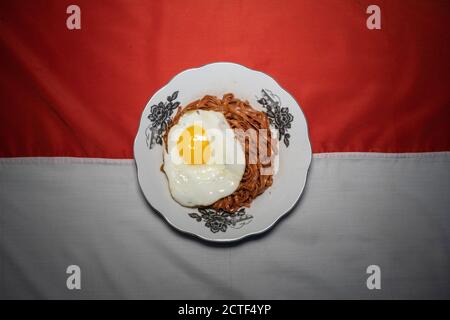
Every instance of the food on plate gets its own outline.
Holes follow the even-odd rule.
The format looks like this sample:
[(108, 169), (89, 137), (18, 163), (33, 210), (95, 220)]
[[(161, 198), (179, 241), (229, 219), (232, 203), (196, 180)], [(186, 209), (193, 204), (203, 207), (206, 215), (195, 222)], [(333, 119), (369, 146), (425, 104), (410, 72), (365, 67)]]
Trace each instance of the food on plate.
[[(244, 206), (249, 207), (252, 201), (272, 185), (273, 177), (270, 171), (263, 171), (272, 166), (273, 157), (276, 152), (269, 124), (269, 120), (266, 114), (253, 108), (248, 102), (235, 98), (233, 94), (227, 93), (221, 99), (214, 96), (206, 95), (201, 99), (190, 103), (184, 108), (179, 108), (163, 136), (163, 164), (162, 169), (166, 175), (169, 183), (169, 188), (173, 198), (183, 206), (192, 207), (211, 207), (215, 209), (221, 209), (232, 213)], [(252, 130), (257, 133), (254, 135), (247, 134)]]
[[(244, 152), (239, 143), (234, 143), (236, 136), (229, 134), (225, 136), (225, 129), (231, 129), (222, 113), (214, 111), (195, 110), (183, 113), (169, 131), (167, 139), (167, 148), (164, 152), (164, 171), (167, 176), (171, 193), (174, 199), (182, 205), (191, 207), (196, 206), (206, 206), (211, 205), (220, 199), (231, 194), (237, 189), (245, 171), (245, 161), (243, 160), (239, 163), (224, 163), (223, 158), (225, 153), (223, 149), (229, 146), (237, 146), (237, 156), (244, 159)], [(221, 144), (221, 134), (230, 141)]]

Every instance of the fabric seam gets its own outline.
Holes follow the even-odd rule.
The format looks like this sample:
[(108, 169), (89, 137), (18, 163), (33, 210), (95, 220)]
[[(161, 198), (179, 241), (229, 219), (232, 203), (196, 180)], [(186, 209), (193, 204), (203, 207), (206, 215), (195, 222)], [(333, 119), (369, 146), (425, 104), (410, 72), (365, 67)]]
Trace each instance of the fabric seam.
[[(435, 158), (450, 160), (450, 151), (444, 151), (442, 152), (430, 152), (408, 153), (386, 153), (364, 152), (344, 152), (322, 153), (313, 153), (313, 159), (437, 159)], [(48, 163), (61, 164), (67, 163), (72, 164), (96, 164), (119, 165), (126, 165), (133, 164), (135, 161), (131, 158), (124, 159), (102, 158), (67, 157), (12, 157), (10, 158), (0, 158), (0, 164), (44, 164)]]

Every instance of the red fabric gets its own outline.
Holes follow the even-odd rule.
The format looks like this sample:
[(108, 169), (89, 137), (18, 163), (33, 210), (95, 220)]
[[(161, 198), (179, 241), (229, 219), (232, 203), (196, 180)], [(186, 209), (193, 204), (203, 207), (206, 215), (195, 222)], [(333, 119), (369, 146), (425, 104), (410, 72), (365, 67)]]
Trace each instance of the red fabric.
[[(445, 1), (375, 1), (381, 7), (382, 29), (371, 31), (366, 28), (366, 7), (374, 1), (266, 1), (197, 0), (157, 1), (11, 1), (0, 1), (0, 119), (0, 156), (69, 156), (131, 158), (133, 141), (141, 112), (150, 96), (181, 70), (217, 61), (233, 61), (270, 74), (300, 102), (309, 123), (313, 152), (354, 151), (405, 152), (450, 150), (450, 70), (449, 66), (450, 48), (450, 4)], [(66, 28), (66, 7), (73, 2), (81, 7), (82, 30), (71, 31)]]

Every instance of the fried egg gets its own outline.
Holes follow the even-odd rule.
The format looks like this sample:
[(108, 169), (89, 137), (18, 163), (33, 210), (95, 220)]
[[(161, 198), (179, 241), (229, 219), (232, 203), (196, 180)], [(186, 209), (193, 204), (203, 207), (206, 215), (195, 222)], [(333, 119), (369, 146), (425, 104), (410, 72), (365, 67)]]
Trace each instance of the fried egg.
[(184, 113), (168, 133), (167, 148), (163, 148), (164, 152), (163, 160), (164, 160), (163, 168), (168, 180), (171, 195), (180, 204), (187, 207), (208, 206), (220, 199), (233, 193), (238, 187), (245, 171), (245, 154), (243, 148), (222, 113), (214, 111), (196, 110)]

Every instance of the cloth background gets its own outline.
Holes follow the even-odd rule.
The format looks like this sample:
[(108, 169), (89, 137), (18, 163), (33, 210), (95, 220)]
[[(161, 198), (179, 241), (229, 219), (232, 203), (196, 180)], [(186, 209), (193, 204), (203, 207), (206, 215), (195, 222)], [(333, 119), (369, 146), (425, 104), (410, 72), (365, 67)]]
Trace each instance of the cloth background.
[(372, 1), (310, 0), (302, 1), (248, 0), (244, 1), (198, 0), (188, 1), (76, 1), (81, 10), (81, 30), (66, 29), (66, 8), (72, 1), (32, 1), (21, 0), (0, 2), (0, 66), (2, 73), (0, 88), (1, 103), (0, 118), (5, 119), (0, 127), (0, 156), (67, 156), (121, 158), (132, 158), (132, 144), (143, 108), (153, 93), (181, 71), (213, 62), (224, 61), (236, 62), (271, 75), (299, 102), (308, 121), (313, 152), (334, 152), (363, 151), (394, 152), (450, 151), (450, 136), (449, 132), (450, 102), (448, 91), (450, 80), (450, 35), (448, 28), (450, 5), (445, 1), (376, 1), (381, 8), (382, 30), (368, 30), (366, 26), (366, 10)]
[[(230, 246), (213, 245), (184, 235), (173, 229), (158, 215), (151, 211), (140, 192), (133, 160), (72, 159), (50, 158), (0, 162), (1, 241), (0, 246), (1, 265), (0, 298), (34, 298), (175, 299), (435, 299), (450, 298), (450, 199), (447, 194), (450, 187), (450, 154), (404, 158), (369, 158), (362, 156), (314, 157), (307, 186), (301, 200), (294, 210), (267, 233)], [(81, 290), (67, 290), (66, 285), (66, 267), (73, 264), (81, 268)], [(381, 267), (381, 290), (368, 290), (366, 269), (370, 264)]]
[[(226, 299), (259, 298), (450, 298), (449, 202), (450, 100), (450, 35), (448, 31), (450, 7), (447, 1), (376, 1), (381, 8), (382, 30), (366, 29), (366, 8), (372, 1), (254, 1), (182, 0), (160, 1), (18, 1), (0, 1), (0, 298), (222, 298)], [(232, 246), (213, 246), (183, 235), (170, 228), (145, 202), (137, 185), (132, 147), (141, 113), (150, 96), (180, 71), (218, 61), (236, 62), (271, 75), (298, 100), (307, 118), (314, 155), (306, 188), (298, 206), (269, 233)], [(77, 263), (82, 269), (82, 291), (66, 289), (66, 266)], [(382, 270), (382, 290), (367, 290), (365, 269), (375, 263)], [(81, 30), (66, 29), (67, 5), (76, 3), (81, 9)]]

